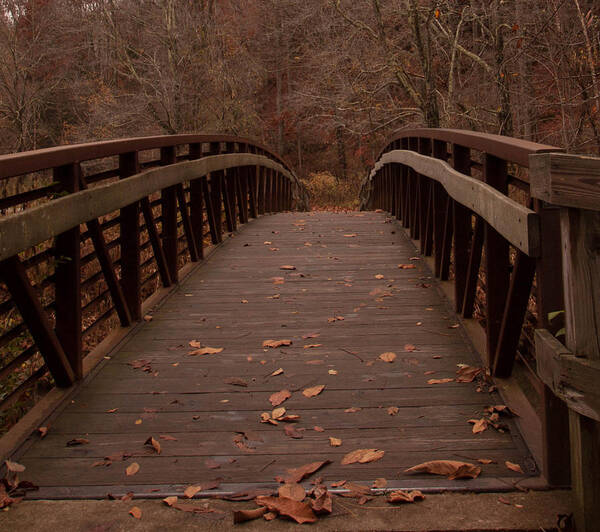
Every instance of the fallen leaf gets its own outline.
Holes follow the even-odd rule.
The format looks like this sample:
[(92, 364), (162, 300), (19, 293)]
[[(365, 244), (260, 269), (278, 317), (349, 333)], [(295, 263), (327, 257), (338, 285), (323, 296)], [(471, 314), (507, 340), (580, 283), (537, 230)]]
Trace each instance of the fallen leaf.
[(189, 485), (184, 491), (184, 495), (188, 498), (193, 498), (198, 492), (202, 491), (203, 487), (200, 485)]
[(137, 519), (141, 519), (142, 515), (142, 512), (140, 508), (135, 506), (129, 510), (129, 514), (133, 516), (133, 517)]
[(208, 459), (204, 461), (204, 463), (208, 469), (218, 469), (220, 468), (222, 464), (212, 459)]
[(318, 385), (313, 387), (307, 388), (301, 393), (306, 397), (310, 398), (318, 395), (325, 389), (325, 385)]
[(335, 488), (338, 487), (344, 486), (347, 482), (347, 480), (339, 480), (341, 481), (336, 481), (331, 483), (331, 487)]
[(66, 444), (67, 447), (76, 446), (88, 444), (90, 443), (88, 439), (82, 438), (74, 438), (76, 439), (69, 440)]
[(152, 321), (153, 317), (152, 315), (146, 315), (142, 318), (147, 322)]
[[(26, 467), (23, 465), (9, 460), (5, 460), (5, 464), (8, 470), (12, 473), (20, 473), (25, 471)], [(0, 485), (2, 485), (1, 482)]]
[(484, 431), (488, 428), (488, 421), (484, 418), (480, 418), (482, 419), (470, 419), (468, 422), (473, 424), (472, 431), (475, 435), (476, 434), (480, 433)]
[(306, 492), (303, 486), (297, 483), (286, 483), (279, 487), (278, 492), (279, 497), (285, 497), (299, 502), (303, 501), (306, 496)]
[(202, 346), (201, 342), (197, 340), (193, 340), (189, 342), (189, 346), (193, 348), (201, 348)]
[(462, 478), (477, 478), (481, 472), (481, 468), (472, 464), (464, 462), (447, 460), (434, 460), (417, 465), (405, 470), (405, 473), (409, 473), (422, 472), (439, 475), (446, 475), (450, 480)]
[(378, 274), (374, 276), (376, 279), (381, 280), (379, 279), (384, 279), (384, 275), (380, 274)]
[(159, 442), (152, 437), (149, 437), (144, 443), (144, 445), (151, 445), (157, 453), (157, 454), (161, 454), (161, 447)]
[(315, 487), (313, 492), (314, 500), (311, 500), (310, 504), (314, 512), (318, 514), (328, 514), (332, 513), (332, 499), (326, 487), (322, 485)]
[(292, 265), (283, 265), (279, 267), (281, 268), (279, 269), (284, 270), (296, 270), (296, 267)]
[(484, 368), (480, 367), (463, 366), (456, 371), (457, 375), (456, 382), (466, 383), (471, 382), (480, 374), (484, 372)]
[(444, 378), (442, 379), (429, 379), (427, 382), (427, 384), (433, 385), (434, 384), (443, 384), (451, 382), (455, 381), (454, 380), (453, 378)]
[(278, 407), (273, 410), (271, 416), (273, 419), (277, 419), (282, 417), (285, 415), (286, 411), (287, 410), (283, 407)]
[(397, 356), (395, 353), (391, 352), (387, 352), (380, 354), (378, 358), (383, 361), (386, 362), (390, 363), (394, 362)]
[(177, 438), (174, 437), (169, 435), (159, 435), (159, 438), (166, 441), (178, 441)]
[(329, 369), (328, 372), (329, 375), (337, 375), (338, 373), (338, 371), (333, 369)]
[(314, 431), (319, 432), (323, 432), (326, 430), (322, 427), (318, 426), (314, 426), (313, 429)]
[(176, 496), (170, 496), (163, 499), (162, 500), (167, 506), (172, 507), (178, 501), (178, 497)]
[(256, 503), (282, 515), (289, 517), (300, 524), (316, 522), (317, 518), (309, 505), (286, 497), (274, 497), (260, 496), (256, 498)]
[(264, 514), (263, 518), (267, 521), (270, 521), (275, 520), (278, 514), (275, 512), (268, 512)]
[(126, 469), (126, 475), (128, 476), (132, 476), (136, 474), (139, 471), (140, 467), (138, 463), (136, 462), (131, 463)]
[(105, 412), (107, 413), (116, 413), (118, 410), (118, 408), (112, 408), (114, 409), (110, 409)]
[(263, 342), (262, 346), (268, 348), (276, 348), (282, 346), (288, 346), (292, 344), (292, 340), (287, 339), (279, 340), (274, 340), (271, 339), (263, 341)]
[(341, 465), (347, 465), (355, 463), (367, 463), (379, 460), (384, 456), (385, 452), (381, 450), (375, 449), (358, 449), (347, 454), (342, 458)]
[(143, 419), (138, 419), (133, 423), (136, 425), (141, 425), (143, 421), (141, 420)]
[(382, 489), (386, 488), (388, 483), (386, 479), (384, 478), (376, 478), (373, 484), (373, 488)]
[(351, 234), (344, 234), (343, 236), (347, 238), (352, 238), (357, 236), (356, 232)]
[(193, 351), (188, 352), (188, 355), (194, 356), (198, 355), (202, 355), (217, 354), (223, 351), (224, 349), (225, 348), (202, 347), (204, 348), (197, 349)]
[(39, 427), (37, 430), (37, 431), (39, 435), (42, 439), (47, 435), (48, 431), (48, 427), (44, 426), (45, 427)]
[(509, 461), (505, 461), (505, 466), (509, 469), (515, 472), (517, 472), (521, 474), (525, 474), (524, 473), (520, 465)]
[(276, 376), (282, 374), (284, 372), (283, 368), (279, 368), (271, 373), (270, 376)]
[(274, 284), (277, 285), (284, 284), (285, 282), (284, 278), (282, 277), (275, 277), (271, 278)]
[(266, 245), (272, 245), (272, 241), (264, 241), (263, 244)]
[(412, 344), (407, 344), (404, 346), (404, 350), (407, 352), (412, 352), (416, 350), (416, 346), (415, 346)]
[(394, 504), (397, 503), (411, 503), (425, 498), (421, 491), (415, 490), (409, 492), (407, 491), (399, 490), (390, 493), (387, 498), (387, 502)]
[(269, 423), (274, 425), (278, 425), (277, 421), (271, 418), (271, 414), (267, 412), (263, 412), (260, 416), (260, 422), (263, 423)]
[(351, 407), (349, 408), (344, 410), (345, 413), (354, 413), (359, 411), (362, 409), (359, 407)]
[(487, 465), (494, 463), (494, 461), (490, 459), (477, 459), (478, 462), (482, 464)]
[(233, 512), (233, 520), (234, 524), (238, 524), (259, 518), (265, 515), (269, 510), (265, 507), (258, 508), (249, 510), (237, 510)]
[(399, 413), (399, 408), (395, 406), (390, 406), (389, 408), (388, 406), (387, 412), (389, 415), (393, 416)]
[(321, 335), (319, 334), (321, 333), (310, 333), (305, 335), (304, 336), (303, 334), (302, 339), (306, 339), (315, 338)]
[(317, 348), (322, 346), (322, 344), (307, 344), (309, 345), (304, 345), (303, 348), (306, 349)]
[(291, 397), (292, 393), (288, 390), (285, 389), (278, 392), (272, 394), (269, 398), (271, 405), (275, 407), (279, 405)]
[(413, 264), (398, 264), (398, 268), (403, 269), (414, 269), (417, 267)]
[(329, 437), (330, 445), (333, 447), (337, 447), (342, 445), (342, 440), (334, 437)]
[(324, 461), (319, 461), (306, 464), (297, 468), (287, 470), (288, 475), (283, 480), (283, 482), (288, 483), (298, 483), (306, 477), (312, 474), (331, 462), (329, 459)]

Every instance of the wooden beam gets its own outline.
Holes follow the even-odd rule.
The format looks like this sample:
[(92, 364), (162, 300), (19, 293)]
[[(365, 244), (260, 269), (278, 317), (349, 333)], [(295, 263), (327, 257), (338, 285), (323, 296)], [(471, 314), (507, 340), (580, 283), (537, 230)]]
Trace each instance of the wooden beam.
[(29, 330), (58, 387), (69, 387), (75, 380), (75, 374), (57, 336), (52, 328), (48, 317), (30, 283), (23, 265), (16, 255), (0, 262), (0, 276), (6, 285), (12, 296), (13, 300)]
[(531, 179), (531, 195), (554, 205), (600, 211), (600, 158), (560, 153), (546, 153), (529, 155), (530, 167), (530, 174), (535, 177)]
[[(55, 330), (57, 336), (73, 370), (75, 379), (79, 380), (83, 376), (81, 285), (81, 257), (80, 226), (78, 225), (56, 237), (54, 246), (55, 260)], [(60, 183), (61, 192), (74, 193), (80, 190), (79, 176), (81, 169), (78, 162), (70, 165), (54, 168), (54, 180)]]

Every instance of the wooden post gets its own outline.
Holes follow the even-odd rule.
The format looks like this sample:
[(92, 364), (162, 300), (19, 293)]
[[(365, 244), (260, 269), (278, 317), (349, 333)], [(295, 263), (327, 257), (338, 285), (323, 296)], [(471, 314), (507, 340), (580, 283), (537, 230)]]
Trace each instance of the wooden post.
[[(129, 308), (129, 313), (134, 321), (141, 320), (141, 282), (140, 259), (140, 226), (139, 221), (140, 209), (138, 201), (120, 210), (120, 238), (121, 260), (121, 287)], [(130, 152), (119, 155), (119, 174), (121, 179), (139, 173), (139, 162), (137, 152)]]
[[(162, 229), (162, 245), (166, 259), (170, 277), (175, 284), (178, 280), (178, 263), (177, 265), (178, 253), (177, 206), (177, 186), (171, 186), (161, 190), (161, 207)], [(175, 147), (163, 147), (161, 150), (161, 165), (170, 165), (176, 162)]]
[[(600, 159), (555, 153), (530, 155), (530, 175), (532, 196), (562, 207), (560, 216), (566, 331), (566, 347), (585, 363), (598, 367), (600, 362), (600, 259)], [(600, 422), (574, 410), (570, 410), (571, 479), (576, 501), (575, 516), (577, 532), (597, 532), (600, 521)], [(597, 390), (600, 384), (597, 380), (593, 389)]]
[[(81, 288), (80, 226), (77, 226), (61, 234), (56, 237), (54, 249), (55, 253), (55, 326), (56, 334), (68, 359), (76, 379), (80, 379), (83, 374)], [(79, 175), (81, 171), (78, 162), (54, 169), (54, 180), (60, 183), (61, 191), (69, 193), (77, 192), (80, 188)]]

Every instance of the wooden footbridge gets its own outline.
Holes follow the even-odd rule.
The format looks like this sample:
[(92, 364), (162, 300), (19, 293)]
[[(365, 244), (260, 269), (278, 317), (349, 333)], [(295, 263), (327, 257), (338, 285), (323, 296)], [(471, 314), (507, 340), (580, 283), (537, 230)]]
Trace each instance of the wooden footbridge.
[[(408, 130), (389, 141), (362, 187), (362, 212), (309, 212), (305, 190), (285, 160), (246, 138), (190, 135), (140, 138), (54, 148), (0, 157), (0, 176), (8, 193), (0, 201), (0, 285), (2, 410), (15, 409), (25, 392), (50, 381), (57, 385), (0, 440), (3, 456), (26, 467), (21, 476), (40, 488), (27, 498), (99, 498), (133, 492), (136, 497), (180, 496), (188, 485), (199, 485), (203, 497), (277, 488), (279, 478), (309, 462), (325, 462), (318, 473), (330, 489), (345, 490), (340, 481), (368, 483), (385, 477), (388, 489), (495, 491), (574, 486), (578, 530), (596, 530), (600, 509), (600, 339), (600, 164), (598, 159), (562, 154), (560, 148), (462, 130)], [(475, 478), (451, 479), (405, 469), (434, 460), (462, 461), (482, 470)], [(346, 464), (349, 452), (374, 449), (366, 459)]]

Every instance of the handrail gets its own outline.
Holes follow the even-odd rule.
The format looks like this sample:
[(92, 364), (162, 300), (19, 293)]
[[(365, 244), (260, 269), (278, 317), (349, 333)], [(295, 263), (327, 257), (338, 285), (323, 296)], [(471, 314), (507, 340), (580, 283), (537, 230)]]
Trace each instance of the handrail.
[(92, 189), (83, 190), (54, 200), (50, 202), (0, 219), (0, 261), (8, 258), (39, 243), (56, 236), (91, 220), (122, 208), (158, 190), (187, 181), (199, 178), (213, 172), (244, 166), (259, 166), (273, 169), (292, 181), (294, 176), (281, 165), (264, 156), (251, 154), (237, 153), (224, 155), (208, 156), (200, 159), (147, 170), (123, 180), (101, 185)]

